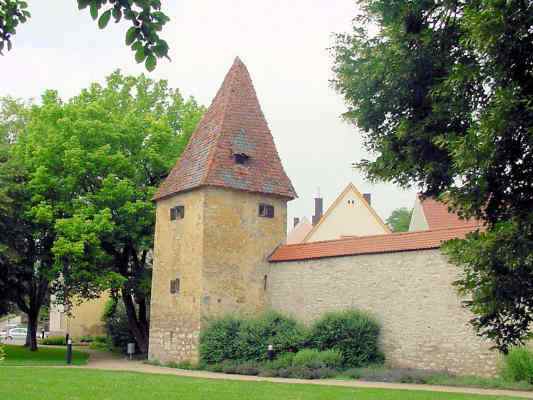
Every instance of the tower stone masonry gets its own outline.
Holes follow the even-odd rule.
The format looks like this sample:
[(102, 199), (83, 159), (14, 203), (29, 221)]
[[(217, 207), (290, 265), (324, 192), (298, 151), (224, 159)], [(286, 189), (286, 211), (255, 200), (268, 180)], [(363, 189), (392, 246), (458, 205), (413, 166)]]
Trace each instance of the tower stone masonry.
[(209, 318), (231, 313), (251, 314), (264, 310), (267, 302), (265, 291), (268, 285), (268, 257), (276, 247), (286, 239), (287, 202), (296, 197), (296, 193), (282, 165), (246, 67), (238, 57), (234, 62), (215, 98), (191, 138), (188, 145), (173, 169), (154, 197), (156, 204), (156, 222), (152, 287), (150, 339), (149, 357), (163, 362), (174, 361), (198, 361), (198, 346), (200, 331)]

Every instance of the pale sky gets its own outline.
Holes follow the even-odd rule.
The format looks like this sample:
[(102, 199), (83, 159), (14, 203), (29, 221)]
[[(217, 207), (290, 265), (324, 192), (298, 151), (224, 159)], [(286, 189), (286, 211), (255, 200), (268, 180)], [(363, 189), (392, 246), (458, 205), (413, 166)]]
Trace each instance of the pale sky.
[[(361, 174), (350, 169), (351, 163), (371, 156), (365, 152), (356, 127), (341, 121), (341, 115), (346, 109), (342, 99), (330, 86), (332, 59), (327, 49), (333, 44), (332, 33), (349, 32), (356, 9), (354, 0), (177, 0), (164, 2), (165, 11), (171, 19), (161, 35), (169, 42), (172, 62), (162, 61), (150, 76), (155, 79), (166, 79), (186, 97), (192, 96), (208, 107), (236, 55), (241, 58), (251, 73), (261, 105), (270, 127), (285, 168), (300, 198), (289, 203), (289, 226), (294, 216), (311, 216), (313, 212), (313, 198), (320, 189), (326, 209), (351, 180), (361, 192), (372, 192), (372, 205), (384, 220), (397, 206), (413, 207), (416, 190), (404, 191), (391, 184), (372, 185), (364, 180)], [(38, 98), (44, 89), (56, 89), (64, 99), (74, 95), (94, 81), (101, 81), (116, 68), (132, 74), (146, 72), (142, 66), (136, 64), (132, 52), (124, 45), (125, 22), (115, 25), (112, 21), (106, 30), (100, 31), (87, 10), (79, 12), (75, 0), (28, 0), (33, 17), (28, 23), (19, 27), (13, 50), (0, 59), (3, 80), (0, 86), (0, 96), (7, 95), (25, 98)]]

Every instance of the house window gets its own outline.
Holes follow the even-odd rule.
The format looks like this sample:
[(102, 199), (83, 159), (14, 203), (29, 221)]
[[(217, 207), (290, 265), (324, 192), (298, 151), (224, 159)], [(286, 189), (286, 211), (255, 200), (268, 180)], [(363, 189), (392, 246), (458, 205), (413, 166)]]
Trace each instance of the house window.
[(173, 294), (179, 294), (180, 290), (180, 278), (173, 280), (170, 281), (170, 293)]
[(264, 279), (263, 284), (264, 291), (266, 291), (268, 287), (268, 276), (266, 275), (264, 275)]
[(237, 164), (244, 165), (248, 162), (249, 158), (249, 156), (244, 153), (237, 153), (235, 154), (234, 155), (235, 161)]
[(264, 204), (260, 204), (259, 207), (259, 216), (262, 217), (269, 218), (273, 218), (274, 216), (274, 208), (272, 205)]
[(184, 206), (176, 206), (170, 209), (170, 219), (172, 220), (183, 219), (185, 211), (184, 210)]

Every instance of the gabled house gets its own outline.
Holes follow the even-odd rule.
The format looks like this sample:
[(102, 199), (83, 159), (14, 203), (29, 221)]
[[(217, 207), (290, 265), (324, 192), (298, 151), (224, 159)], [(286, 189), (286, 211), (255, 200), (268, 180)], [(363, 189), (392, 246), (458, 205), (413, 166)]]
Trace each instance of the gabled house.
[(429, 230), (435, 230), (456, 227), (466, 227), (480, 224), (478, 220), (472, 219), (460, 219), (457, 214), (449, 210), (447, 205), (432, 198), (427, 198), (423, 199), (421, 195), (418, 195), (415, 202), (409, 228), (409, 232)]
[(339, 239), (346, 236), (363, 236), (385, 234), (391, 233), (391, 231), (371, 206), (371, 198), (370, 194), (361, 194), (357, 188), (350, 182), (343, 191), (332, 204), (328, 209), (325, 214), (317, 220), (314, 226), (304, 238), (302, 243)]

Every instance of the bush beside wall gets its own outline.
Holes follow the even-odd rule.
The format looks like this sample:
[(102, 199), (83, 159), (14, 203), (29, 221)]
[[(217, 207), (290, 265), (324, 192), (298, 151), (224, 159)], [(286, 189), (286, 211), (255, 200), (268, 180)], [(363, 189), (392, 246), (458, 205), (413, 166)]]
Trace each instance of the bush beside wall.
[[(236, 373), (237, 365), (249, 362), (254, 366), (246, 365), (242, 368), (255, 372), (257, 363), (261, 364), (263, 372), (272, 376), (280, 376), (286, 374), (292, 376), (313, 374), (302, 369), (322, 369), (333, 370), (350, 367), (358, 367), (383, 361), (383, 356), (378, 347), (379, 325), (370, 315), (354, 310), (326, 314), (308, 329), (295, 320), (279, 313), (270, 311), (256, 318), (248, 319), (228, 316), (210, 321), (200, 335), (200, 363), (208, 366), (220, 372)], [(275, 360), (268, 361), (268, 345), (274, 345)], [(328, 375), (330, 371), (324, 371), (320, 375)]]
[(525, 347), (514, 347), (509, 352), (504, 359), (501, 372), (504, 379), (515, 382), (526, 382), (533, 385), (533, 351)]
[(322, 350), (334, 349), (339, 351), (342, 355), (343, 367), (350, 368), (360, 367), (371, 364), (380, 363), (384, 362), (384, 356), (379, 347), (380, 325), (373, 317), (366, 313), (356, 310), (344, 310), (346, 311), (331, 312), (324, 315), (312, 325), (308, 343), (313, 347)]

